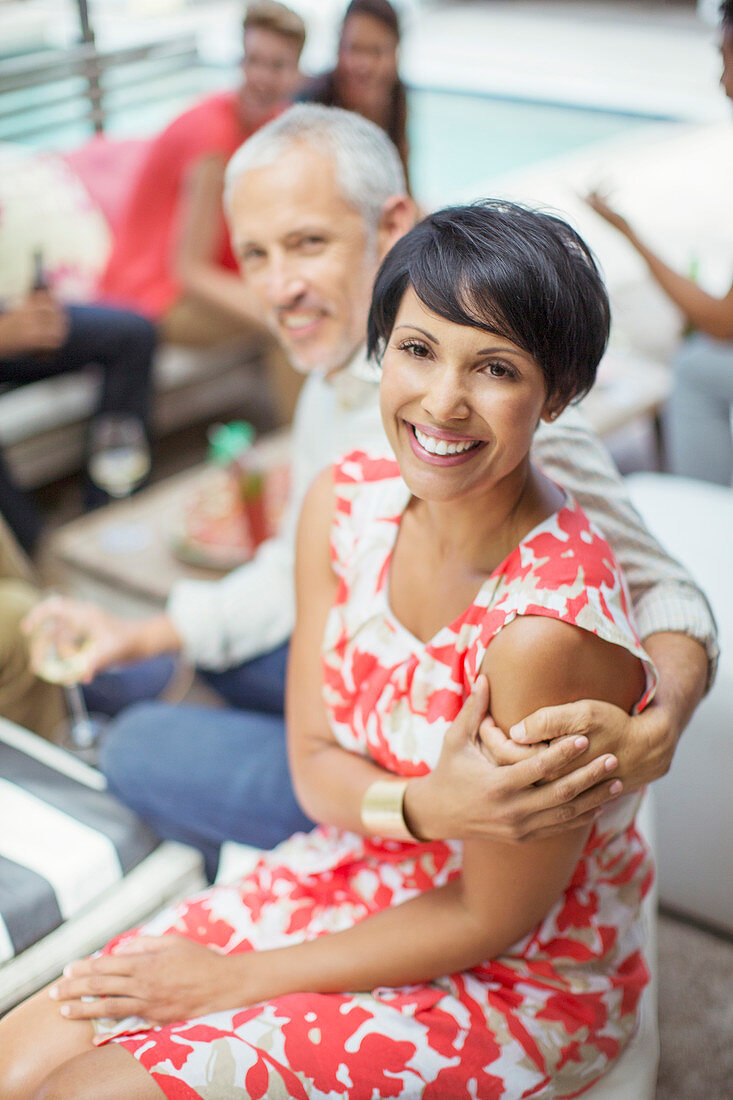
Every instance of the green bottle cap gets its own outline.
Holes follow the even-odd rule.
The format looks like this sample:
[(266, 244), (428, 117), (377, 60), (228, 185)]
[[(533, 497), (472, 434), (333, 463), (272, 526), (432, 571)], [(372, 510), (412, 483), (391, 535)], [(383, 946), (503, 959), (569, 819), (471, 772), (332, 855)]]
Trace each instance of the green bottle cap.
[(234, 461), (251, 448), (255, 438), (255, 428), (247, 421), (233, 421), (226, 424), (215, 425), (208, 431), (209, 447), (209, 460), (218, 465), (227, 465)]

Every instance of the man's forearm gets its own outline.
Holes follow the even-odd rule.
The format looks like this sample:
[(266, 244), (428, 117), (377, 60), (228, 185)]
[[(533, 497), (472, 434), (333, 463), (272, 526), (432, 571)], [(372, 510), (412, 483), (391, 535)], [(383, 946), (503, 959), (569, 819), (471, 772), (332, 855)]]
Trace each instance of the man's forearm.
[(653, 706), (664, 713), (669, 726), (669, 737), (673, 742), (672, 751), (706, 691), (708, 672), (708, 659), (705, 649), (699, 642), (680, 633), (665, 632), (652, 635), (644, 639), (645, 648), (656, 666), (659, 676), (659, 682)]
[(167, 653), (175, 653), (181, 650), (181, 639), (169, 617), (165, 613), (138, 621), (117, 619), (110, 622), (103, 621), (99, 628), (92, 632), (93, 642), (90, 653), (89, 676), (119, 663), (126, 663), (149, 659)]
[(156, 656), (164, 653), (177, 652), (181, 649), (181, 638), (168, 614), (163, 613), (145, 621), (137, 626), (135, 638), (140, 654), (144, 658)]
[(708, 659), (704, 647), (694, 640), (679, 633), (666, 632), (651, 635), (644, 639), (644, 645), (657, 668), (659, 676), (657, 692), (650, 705), (639, 715), (629, 719), (630, 727), (619, 750), (619, 774), (627, 791), (639, 788), (664, 776), (670, 769), (679, 739), (706, 690), (708, 673)]

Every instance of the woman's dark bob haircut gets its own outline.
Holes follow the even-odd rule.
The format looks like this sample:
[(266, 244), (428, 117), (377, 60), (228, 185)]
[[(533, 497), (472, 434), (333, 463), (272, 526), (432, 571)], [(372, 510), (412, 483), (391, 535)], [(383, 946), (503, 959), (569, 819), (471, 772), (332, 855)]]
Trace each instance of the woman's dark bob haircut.
[(454, 323), (480, 328), (507, 338), (535, 358), (545, 377), (548, 400), (559, 410), (590, 390), (608, 340), (610, 315), (607, 293), (592, 254), (581, 238), (561, 218), (509, 202), (489, 200), (470, 205), (444, 209), (424, 219), (393, 246), (381, 265), (375, 283), (368, 323), (368, 352), (380, 359), (388, 342), (404, 292), (410, 286), (428, 309)]

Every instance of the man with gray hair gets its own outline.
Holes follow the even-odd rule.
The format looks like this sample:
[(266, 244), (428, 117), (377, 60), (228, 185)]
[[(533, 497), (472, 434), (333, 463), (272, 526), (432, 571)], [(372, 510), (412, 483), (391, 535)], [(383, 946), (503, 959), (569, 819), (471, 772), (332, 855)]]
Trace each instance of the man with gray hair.
[[(72, 604), (69, 614), (94, 636), (93, 669), (181, 648), (208, 672), (208, 679), (236, 710), (145, 703), (130, 709), (111, 725), (102, 748), (102, 766), (113, 789), (163, 835), (197, 844), (214, 870), (219, 844), (227, 838), (268, 847), (308, 822), (295, 802), (288, 778), (282, 709), (287, 642), (294, 620), (293, 571), (294, 530), (301, 501), (311, 478), (340, 454), (357, 447), (384, 452), (386, 445), (379, 419), (375, 368), (366, 361), (363, 345), (372, 284), (380, 260), (415, 219), (396, 151), (376, 125), (339, 109), (300, 104), (258, 132), (233, 157), (226, 172), (226, 206), (233, 243), (249, 294), (297, 369), (306, 374), (293, 428), (293, 492), (281, 535), (263, 545), (254, 560), (218, 582), (178, 582), (164, 614), (141, 624), (114, 620), (95, 609)], [(601, 703), (578, 702), (530, 716), (514, 733), (518, 741), (552, 740), (547, 747), (521, 746), (485, 722), (480, 730), (451, 726), (438, 767), (428, 780), (409, 781), (404, 802), (414, 833), (425, 838), (483, 837), (507, 840), (542, 835), (586, 821), (623, 786), (629, 790), (665, 772), (678, 737), (705, 688), (709, 655), (715, 656), (714, 630), (704, 598), (684, 572), (661, 551), (634, 514), (612, 462), (575, 412), (539, 429), (533, 454), (546, 473), (565, 484), (612, 541), (628, 577), (640, 630), (661, 674), (658, 702), (636, 718)]]

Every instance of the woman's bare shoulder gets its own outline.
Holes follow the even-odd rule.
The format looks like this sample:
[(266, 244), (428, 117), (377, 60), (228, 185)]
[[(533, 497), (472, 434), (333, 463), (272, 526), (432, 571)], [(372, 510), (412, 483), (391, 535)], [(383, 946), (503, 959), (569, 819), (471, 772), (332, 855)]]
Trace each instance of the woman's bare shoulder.
[(643, 667), (638, 657), (622, 646), (612, 643), (585, 629), (549, 616), (520, 615), (498, 633), (488, 648), (482, 670), (487, 674), (491, 687), (491, 712), (498, 725), (506, 731), (511, 725), (540, 708), (585, 699), (593, 699), (609, 702), (629, 711), (642, 694), (645, 681)]

